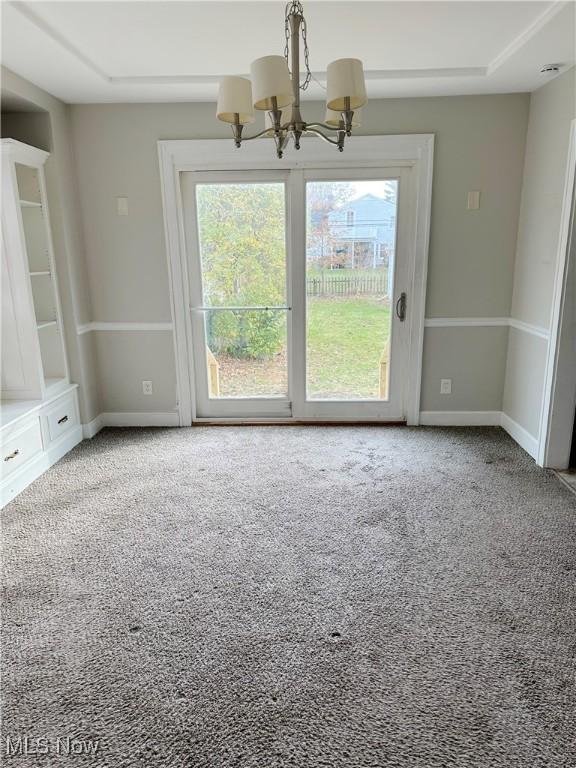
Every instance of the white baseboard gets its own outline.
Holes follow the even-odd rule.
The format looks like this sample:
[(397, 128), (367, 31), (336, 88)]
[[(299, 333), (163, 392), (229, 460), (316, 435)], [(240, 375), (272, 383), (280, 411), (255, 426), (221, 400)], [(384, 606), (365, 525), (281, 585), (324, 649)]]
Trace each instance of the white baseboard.
[(434, 426), (501, 426), (501, 411), (422, 411), (420, 414), (420, 424)]
[[(538, 440), (525, 429), (506, 414), (499, 411), (421, 411), (420, 416), (420, 424), (428, 426), (501, 426), (528, 453), (535, 459), (538, 451)], [(87, 424), (83, 425), (83, 435), (86, 440), (94, 437), (104, 426), (117, 427), (179, 427), (179, 421), (178, 412), (104, 412)]]
[(501, 415), (501, 426), (529, 455), (536, 459), (538, 454), (538, 439), (531, 434), (523, 427), (503, 412)]
[(532, 435), (523, 427), (501, 411), (422, 411), (420, 415), (420, 424), (434, 426), (501, 426), (532, 458), (537, 459), (538, 449), (538, 439)]
[(104, 427), (179, 427), (179, 414), (174, 410), (173, 412), (103, 412), (90, 422), (83, 425), (83, 433), (84, 439), (91, 439)]
[(82, 424), (83, 432), (83, 439), (91, 439), (102, 429), (104, 425), (103, 421), (102, 414), (100, 414), (87, 424)]
[(103, 426), (118, 427), (175, 427), (179, 426), (179, 414), (174, 410), (173, 412), (107, 412), (100, 414), (103, 421)]

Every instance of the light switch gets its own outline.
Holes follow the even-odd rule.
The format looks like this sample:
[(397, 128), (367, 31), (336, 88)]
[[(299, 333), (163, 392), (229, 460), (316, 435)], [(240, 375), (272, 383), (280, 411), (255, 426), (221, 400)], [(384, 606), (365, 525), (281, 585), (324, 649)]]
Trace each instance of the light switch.
[(119, 216), (128, 216), (128, 197), (117, 197), (117, 212)]
[(467, 210), (478, 210), (480, 207), (480, 191), (469, 191), (467, 201)]

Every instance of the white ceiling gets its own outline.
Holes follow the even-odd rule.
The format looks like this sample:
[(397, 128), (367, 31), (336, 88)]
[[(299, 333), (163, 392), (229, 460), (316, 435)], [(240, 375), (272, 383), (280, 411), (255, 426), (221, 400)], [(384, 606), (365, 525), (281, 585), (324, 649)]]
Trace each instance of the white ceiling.
[[(284, 45), (284, 0), (187, 2), (167, 1), (77, 2), (2, 2), (2, 64), (65, 101), (72, 103), (101, 102), (214, 101), (220, 75), (248, 73), (251, 60), (266, 54), (282, 54)], [(314, 0), (304, 3), (310, 49), (310, 64), (316, 79), (306, 93), (306, 98), (322, 98), (326, 65), (335, 58), (356, 56), (364, 61), (369, 98), (533, 91), (546, 81), (540, 70), (544, 64), (559, 63), (564, 70), (575, 63), (575, 2), (505, 1), (421, 1), (381, 2)]]

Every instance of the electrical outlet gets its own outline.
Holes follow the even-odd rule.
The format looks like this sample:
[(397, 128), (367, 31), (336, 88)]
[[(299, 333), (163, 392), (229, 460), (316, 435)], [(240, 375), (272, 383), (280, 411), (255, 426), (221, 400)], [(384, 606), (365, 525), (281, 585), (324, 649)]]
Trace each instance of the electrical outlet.
[(143, 394), (146, 395), (152, 395), (153, 393), (153, 386), (152, 381), (142, 381), (142, 386)]
[(443, 394), (451, 394), (452, 388), (452, 380), (450, 379), (441, 379), (440, 386), (440, 393)]
[(117, 212), (118, 216), (128, 216), (129, 211), (128, 210), (128, 197), (117, 197)]

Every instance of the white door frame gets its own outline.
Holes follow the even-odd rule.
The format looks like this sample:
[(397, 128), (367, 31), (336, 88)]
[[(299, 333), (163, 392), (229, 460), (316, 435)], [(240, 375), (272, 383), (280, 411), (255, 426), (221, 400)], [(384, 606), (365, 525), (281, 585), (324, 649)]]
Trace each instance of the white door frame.
[(567, 282), (570, 268), (575, 269), (576, 265), (570, 263), (570, 252), (574, 253), (576, 236), (576, 222), (574, 216), (576, 173), (576, 119), (571, 125), (560, 227), (549, 340), (547, 353), (537, 455), (537, 463), (542, 466), (563, 469), (568, 467), (573, 428), (576, 392), (576, 358), (573, 344), (576, 333), (574, 329), (573, 301), (567, 301)]
[(434, 134), (413, 134), (403, 135), (354, 137), (346, 145), (344, 153), (340, 154), (330, 145), (315, 139), (303, 139), (300, 152), (289, 150), (283, 160), (276, 159), (272, 141), (262, 139), (246, 143), (237, 150), (231, 140), (164, 140), (158, 142), (162, 194), (171, 301), (177, 379), (179, 424), (187, 427), (195, 420), (193, 362), (189, 354), (191, 336), (189, 283), (183, 221), (180, 173), (187, 171), (278, 170), (348, 168), (371, 168), (393, 164), (407, 164), (413, 169), (415, 186), (414, 239), (414, 262), (412, 278), (407, 385), (405, 416), (408, 424), (419, 424), (422, 357), (431, 206)]

